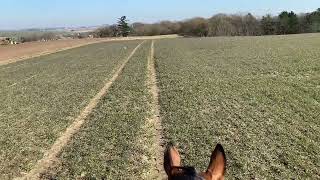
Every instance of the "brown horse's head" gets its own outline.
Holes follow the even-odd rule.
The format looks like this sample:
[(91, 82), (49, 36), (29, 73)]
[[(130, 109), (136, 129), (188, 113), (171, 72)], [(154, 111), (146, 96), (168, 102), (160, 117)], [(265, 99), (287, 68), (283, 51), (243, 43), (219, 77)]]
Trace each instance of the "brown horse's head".
[(226, 169), (226, 158), (225, 153), (223, 147), (219, 144), (217, 145), (215, 149), (212, 153), (209, 165), (206, 171), (202, 173), (198, 174), (196, 172), (194, 168), (192, 167), (183, 167), (181, 166), (181, 162), (180, 155), (177, 149), (171, 144), (169, 144), (165, 152), (164, 157), (164, 167), (167, 174), (169, 180), (223, 180)]

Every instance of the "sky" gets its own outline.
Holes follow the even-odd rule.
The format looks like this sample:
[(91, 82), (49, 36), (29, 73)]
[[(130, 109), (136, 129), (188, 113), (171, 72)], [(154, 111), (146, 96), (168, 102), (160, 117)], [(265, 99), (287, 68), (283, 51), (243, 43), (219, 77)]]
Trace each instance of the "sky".
[(162, 20), (181, 20), (193, 17), (209, 17), (218, 13), (245, 13), (250, 12), (258, 17), (268, 13), (272, 14), (276, 14), (284, 10), (290, 11), (292, 10), (297, 13), (313, 11), (320, 7), (320, 0), (160, 0), (156, 1), (148, 0), (0, 0), (0, 29), (44, 28), (49, 27), (68, 27), (87, 26), (107, 24), (114, 24), (120, 16), (126, 15), (131, 22), (145, 22), (147, 23), (158, 22)]

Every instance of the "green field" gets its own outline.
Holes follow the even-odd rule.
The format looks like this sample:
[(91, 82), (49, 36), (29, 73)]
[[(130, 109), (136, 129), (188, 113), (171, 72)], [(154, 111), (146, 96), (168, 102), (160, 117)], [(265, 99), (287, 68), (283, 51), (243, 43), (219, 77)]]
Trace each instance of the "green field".
[[(172, 141), (179, 147), (184, 164), (194, 166), (200, 171), (206, 170), (211, 152), (217, 143), (221, 143), (225, 149), (227, 157), (227, 179), (320, 179), (320, 35), (314, 34), (303, 35), (251, 37), (187, 38), (156, 40), (155, 45), (155, 57), (159, 95), (159, 108), (165, 141)], [(79, 114), (80, 112), (112, 76), (140, 41), (95, 44), (11, 64), (0, 67), (0, 179), (8, 179), (23, 175), (31, 170), (35, 164)], [(121, 73), (84, 123), (79, 132), (75, 134), (59, 156), (56, 164), (41, 176), (45, 179), (154, 179), (159, 175), (155, 166), (156, 151), (161, 149), (154, 149), (156, 128), (150, 124), (152, 97), (148, 84), (148, 60), (150, 53), (150, 41), (146, 41), (129, 60)]]
[(105, 179), (126, 179), (130, 176), (130, 179), (147, 179), (154, 175), (153, 168), (151, 163), (154, 152), (149, 152), (148, 148), (152, 146), (152, 138), (143, 138), (150, 135), (145, 128), (146, 120), (149, 115), (150, 109), (149, 105), (150, 99), (147, 84), (147, 62), (150, 51), (150, 43), (145, 43), (143, 47), (137, 51), (126, 66), (122, 74), (106, 96), (98, 106), (80, 132), (73, 138), (73, 142), (69, 145), (61, 155), (61, 163), (58, 167), (58, 173), (52, 172), (49, 177), (74, 179), (80, 177), (90, 179), (90, 178)]
[(205, 170), (210, 152), (218, 141), (225, 146), (228, 162), (227, 177), (233, 179), (320, 179), (320, 173), (320, 41), (320, 35), (299, 35), (291, 36), (250, 37), (165, 40), (156, 43), (156, 58), (160, 92), (161, 115), (166, 138), (177, 143), (184, 154), (186, 164), (194, 165)]
[(88, 103), (91, 98), (102, 88), (104, 84), (112, 75), (114, 70), (120, 65), (133, 49), (137, 46), (139, 42), (120, 43), (107, 43), (97, 44), (36, 58), (29, 60), (3, 66), (0, 66), (0, 145), (0, 179), (11, 178), (24, 172), (28, 172), (34, 165), (36, 161), (42, 157), (44, 153), (70, 124), (79, 113)]

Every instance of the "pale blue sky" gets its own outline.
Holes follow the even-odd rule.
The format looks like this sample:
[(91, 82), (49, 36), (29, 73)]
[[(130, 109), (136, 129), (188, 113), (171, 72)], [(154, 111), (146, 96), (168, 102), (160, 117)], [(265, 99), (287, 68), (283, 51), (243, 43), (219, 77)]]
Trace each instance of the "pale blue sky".
[(126, 15), (133, 22), (139, 21), (146, 22), (156, 22), (162, 20), (180, 20), (196, 16), (209, 17), (218, 13), (242, 13), (251, 12), (256, 15), (260, 16), (269, 13), (275, 14), (284, 10), (292, 10), (298, 13), (303, 12), (307, 12), (315, 10), (320, 7), (320, 0), (161, 0), (157, 1), (147, 0), (0, 0), (0, 29), (15, 29), (20, 28), (43, 27), (74, 26), (110, 24), (115, 23), (118, 16)]

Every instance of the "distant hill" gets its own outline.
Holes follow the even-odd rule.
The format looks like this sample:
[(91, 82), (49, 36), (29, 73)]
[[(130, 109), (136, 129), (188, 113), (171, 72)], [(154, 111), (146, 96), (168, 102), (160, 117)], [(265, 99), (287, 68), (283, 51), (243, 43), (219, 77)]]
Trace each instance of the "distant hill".
[(95, 26), (85, 26), (69, 27), (56, 27), (40, 28), (33, 28), (21, 29), (17, 31), (24, 31), (31, 32), (29, 31), (33, 32), (38, 31), (44, 32), (42, 31), (58, 31), (75, 32), (88, 32), (93, 31), (100, 27), (105, 26), (103, 25), (99, 25)]

